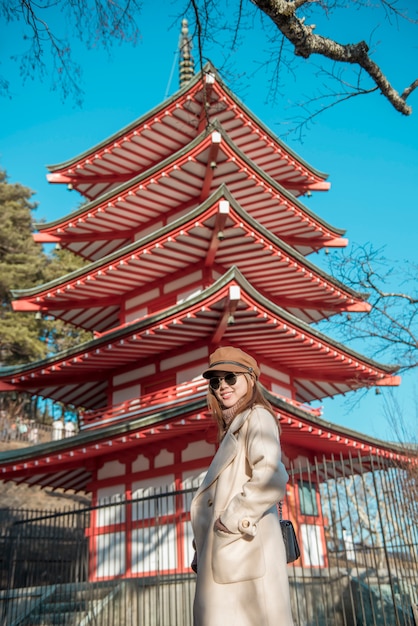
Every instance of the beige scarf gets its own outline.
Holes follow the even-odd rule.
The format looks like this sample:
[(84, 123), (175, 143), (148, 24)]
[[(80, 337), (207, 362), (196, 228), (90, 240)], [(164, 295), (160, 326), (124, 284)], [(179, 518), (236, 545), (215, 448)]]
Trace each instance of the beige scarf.
[(235, 417), (240, 411), (245, 402), (245, 398), (240, 398), (236, 404), (231, 407), (223, 409), (222, 413), (223, 417), (223, 433), (222, 438), (224, 437), (230, 425)]

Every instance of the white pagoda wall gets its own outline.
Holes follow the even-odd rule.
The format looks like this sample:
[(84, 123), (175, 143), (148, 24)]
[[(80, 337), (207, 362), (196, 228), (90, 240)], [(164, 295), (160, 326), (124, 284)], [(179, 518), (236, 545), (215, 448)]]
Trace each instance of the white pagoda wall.
[[(109, 405), (117, 405), (127, 401), (140, 401), (144, 386), (147, 381), (153, 382), (153, 377), (163, 374), (172, 375), (174, 385), (178, 386), (182, 384), (200, 380), (202, 371), (207, 365), (209, 353), (205, 346), (204, 348), (185, 350), (180, 354), (161, 359), (158, 363), (153, 363), (141, 368), (136, 368), (113, 377), (109, 384)], [(295, 392), (292, 378), (286, 373), (269, 367), (262, 364), (263, 384), (272, 392), (285, 398), (295, 399)], [(202, 385), (206, 386), (206, 382), (202, 380)]]
[(208, 352), (207, 348), (202, 348), (198, 349), (191, 349), (182, 353), (165, 359), (161, 359), (158, 364), (150, 364), (141, 368), (135, 368), (129, 371), (117, 375), (112, 378), (109, 385), (110, 393), (108, 405), (117, 405), (126, 401), (140, 400), (143, 389), (141, 382), (148, 380), (152, 381), (153, 377), (162, 373), (172, 373), (173, 377), (173, 385), (178, 385), (200, 379), (202, 370), (206, 365), (208, 357)]
[(144, 288), (140, 293), (126, 300), (122, 316), (121, 323), (128, 323), (145, 317), (156, 310), (156, 302), (159, 309), (167, 307), (164, 298), (170, 299), (169, 306), (181, 302), (195, 294), (200, 292), (203, 288), (203, 274), (200, 269), (175, 280), (166, 279), (164, 283), (160, 287)]
[[(137, 458), (109, 460), (97, 471), (93, 491), (95, 504), (103, 505), (92, 512), (90, 547), (91, 561), (90, 578), (96, 581), (124, 575), (152, 575), (158, 572), (171, 572), (188, 569), (192, 556), (192, 533), (188, 515), (192, 493), (178, 496), (173, 492), (190, 488), (197, 488), (215, 451), (215, 445), (202, 440), (191, 442), (182, 450), (180, 441), (177, 453), (163, 448), (152, 457), (138, 454)], [(156, 507), (156, 499), (149, 497), (163, 494)]]

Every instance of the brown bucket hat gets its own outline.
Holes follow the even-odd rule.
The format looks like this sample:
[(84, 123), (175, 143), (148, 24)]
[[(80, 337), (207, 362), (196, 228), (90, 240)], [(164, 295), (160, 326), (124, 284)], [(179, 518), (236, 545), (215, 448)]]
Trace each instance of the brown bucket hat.
[(260, 374), (260, 370), (255, 359), (243, 351), (241, 349), (229, 346), (216, 349), (210, 356), (209, 363), (209, 368), (202, 373), (203, 377), (209, 379), (217, 375), (217, 372), (233, 372), (248, 373), (253, 374), (257, 380)]

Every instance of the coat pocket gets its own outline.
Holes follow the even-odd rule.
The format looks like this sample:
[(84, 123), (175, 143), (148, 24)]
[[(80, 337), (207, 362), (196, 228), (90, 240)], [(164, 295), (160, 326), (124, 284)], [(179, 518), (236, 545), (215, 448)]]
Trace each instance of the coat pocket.
[(214, 532), (212, 562), (213, 577), (215, 582), (223, 584), (238, 582), (260, 578), (264, 575), (266, 570), (263, 550), (260, 535), (252, 536), (234, 533), (232, 534), (216, 530)]

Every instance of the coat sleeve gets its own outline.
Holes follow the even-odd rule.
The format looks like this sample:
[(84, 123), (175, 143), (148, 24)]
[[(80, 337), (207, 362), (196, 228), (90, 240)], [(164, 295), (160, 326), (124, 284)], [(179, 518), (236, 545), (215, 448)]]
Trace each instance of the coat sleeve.
[(288, 477), (287, 473), (281, 459), (281, 451), (277, 423), (271, 413), (262, 407), (254, 407), (247, 420), (245, 441), (246, 451), (246, 458), (250, 471), (250, 477), (242, 486), (242, 490), (233, 497), (221, 516), (222, 523), (233, 533), (239, 532), (254, 536), (257, 532), (257, 525), (263, 514), (283, 498)]

